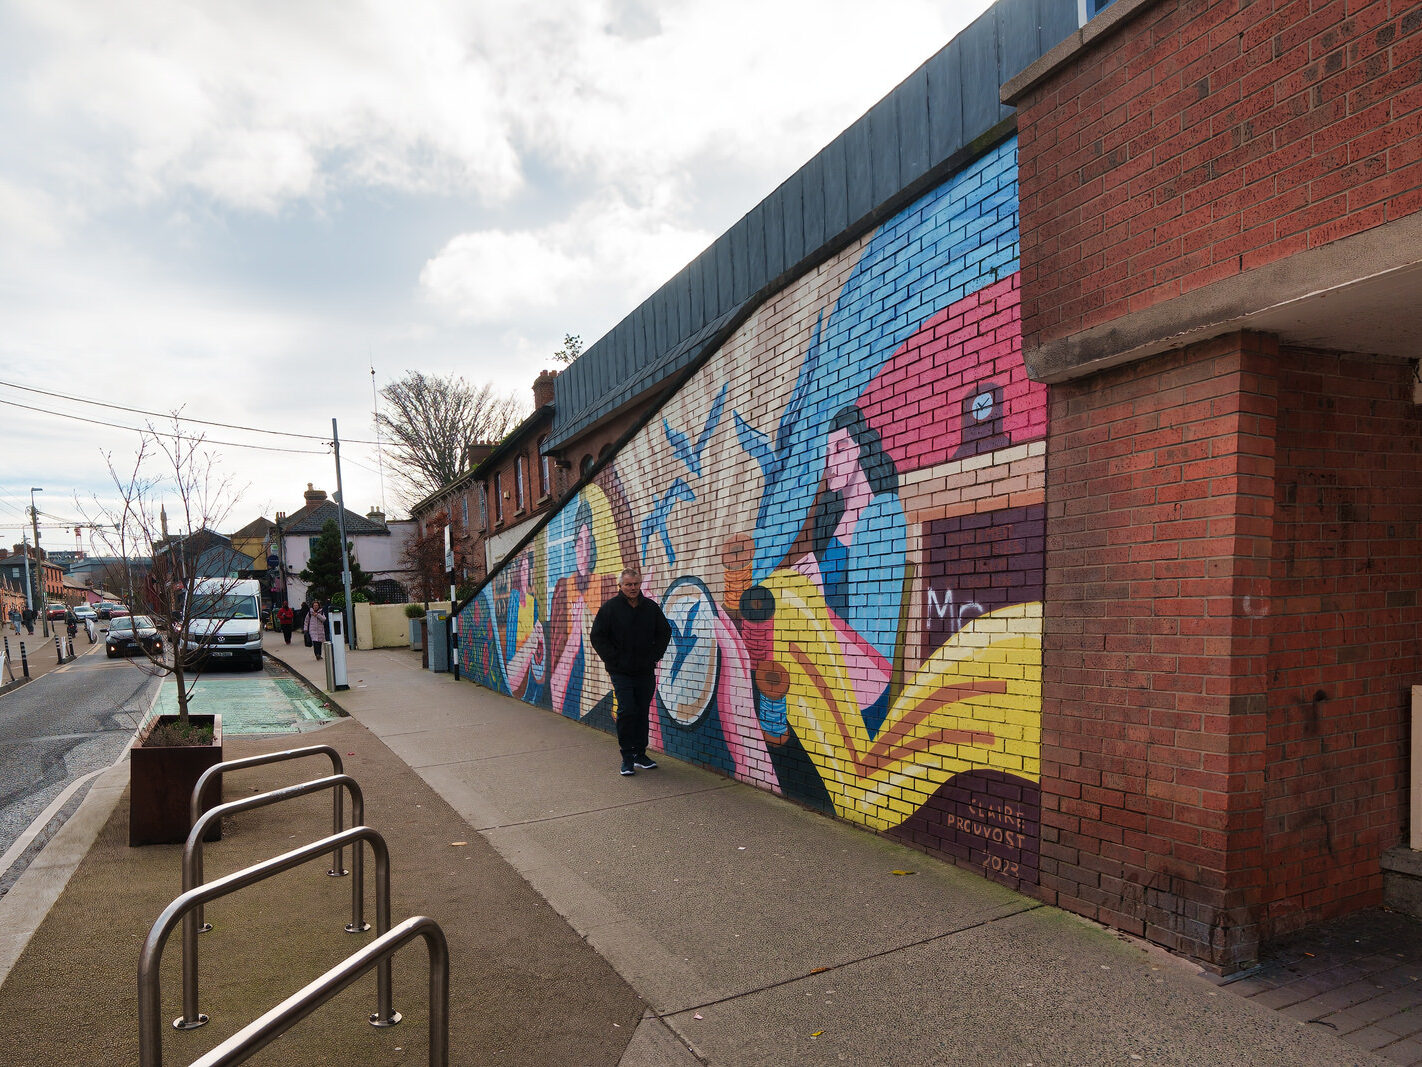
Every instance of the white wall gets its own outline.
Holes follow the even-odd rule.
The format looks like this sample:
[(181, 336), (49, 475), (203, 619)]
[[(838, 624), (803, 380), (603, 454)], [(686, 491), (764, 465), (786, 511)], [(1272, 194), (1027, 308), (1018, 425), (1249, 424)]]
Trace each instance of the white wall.
[(538, 515), (526, 520), (495, 535), (485, 539), (486, 563), (489, 573), (497, 567), (504, 557), (527, 533), (532, 526), (544, 516)]
[[(402, 561), (403, 549), (416, 535), (416, 523), (412, 520), (397, 520), (387, 523), (391, 535), (354, 535), (347, 538), (351, 542), (353, 558), (375, 579), (392, 578), (408, 586), (408, 572)], [(289, 603), (296, 606), (306, 598), (309, 587), (296, 576), (308, 566), (310, 557), (309, 534), (284, 535), (286, 564), (290, 573)]]

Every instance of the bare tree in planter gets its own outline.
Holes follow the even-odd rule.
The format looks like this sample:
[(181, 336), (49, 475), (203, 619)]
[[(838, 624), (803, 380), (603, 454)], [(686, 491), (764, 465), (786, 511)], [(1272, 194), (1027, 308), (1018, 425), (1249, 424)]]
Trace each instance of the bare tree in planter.
[[(119, 467), (111, 453), (104, 457), (116, 490), (116, 503), (93, 500), (97, 514), (90, 517), (109, 554), (123, 560), (118, 582), (134, 619), (135, 662), (147, 674), (175, 680), (178, 715), (154, 722), (139, 737), (131, 754), (130, 844), (185, 840), (189, 826), (188, 797), (200, 771), (222, 760), (220, 720), (217, 716), (189, 717), (193, 696), (210, 651), (221, 641), (220, 626), (195, 627), (192, 606), (200, 596), (221, 601), (210, 582), (201, 587), (197, 554), (185, 545), (191, 532), (219, 529), (240, 494), (231, 477), (221, 474), (201, 435), (187, 434), (175, 417), (171, 433), (147, 426), (131, 466)], [(160, 636), (150, 641), (137, 640), (139, 616), (154, 618)], [(219, 782), (202, 804), (209, 808), (221, 798)], [(164, 513), (168, 524), (186, 531), (182, 538), (165, 535)], [(145, 556), (153, 562), (147, 572), (134, 562)], [(223, 579), (221, 584), (233, 589), (238, 579)]]

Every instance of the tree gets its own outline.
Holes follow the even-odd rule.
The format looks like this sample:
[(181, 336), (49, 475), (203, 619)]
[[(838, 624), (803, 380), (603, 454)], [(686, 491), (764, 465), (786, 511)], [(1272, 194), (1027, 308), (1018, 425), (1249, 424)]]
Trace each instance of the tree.
[[(313, 549), (307, 566), (297, 576), (310, 587), (311, 594), (324, 602), (344, 594), (341, 551), (341, 541), (338, 524), (335, 519), (327, 519)], [(352, 596), (370, 585), (373, 576), (361, 569), (351, 553), (351, 543), (347, 542), (345, 548), (349, 564)]]
[(447, 594), (449, 581), (444, 565), (445, 559), (442, 528), (437, 528), (424, 535), (417, 535), (406, 543), (402, 556), (402, 562), (410, 574), (411, 589), (418, 599), (426, 603), (432, 600), (440, 600)]
[(580, 335), (566, 334), (563, 341), (563, 348), (553, 353), (553, 360), (563, 364), (570, 364), (581, 355), (583, 348)]
[(464, 469), (469, 444), (498, 441), (523, 419), (523, 407), (514, 397), (496, 395), (489, 383), (475, 389), (460, 376), (427, 376), (415, 370), (380, 389), (388, 410), (376, 413), (376, 425), (391, 438), (395, 452), (393, 464), (405, 483), (406, 504), (413, 503), (453, 481)]
[(135, 661), (146, 673), (175, 678), (180, 726), (186, 732), (190, 702), (210, 647), (220, 641), (217, 626), (196, 631), (184, 606), (192, 602), (197, 582), (203, 577), (181, 551), (181, 540), (164, 536), (164, 510), (173, 510), (169, 518), (189, 531), (220, 528), (243, 489), (219, 472), (215, 458), (206, 450), (204, 436), (185, 432), (175, 413), (171, 431), (157, 431), (150, 422), (143, 432), (133, 465), (122, 473), (109, 452), (104, 458), (117, 492), (117, 503), (105, 504), (95, 496), (89, 518), (108, 555), (117, 556), (118, 563), (106, 568), (105, 581), (124, 598), (133, 615), (152, 617), (163, 638), (163, 648), (139, 646), (143, 657)]

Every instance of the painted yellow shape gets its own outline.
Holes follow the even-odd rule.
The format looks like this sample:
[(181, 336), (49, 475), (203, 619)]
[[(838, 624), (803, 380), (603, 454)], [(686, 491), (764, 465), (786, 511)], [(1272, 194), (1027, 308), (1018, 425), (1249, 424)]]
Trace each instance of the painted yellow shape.
[(880, 831), (899, 825), (908, 815), (890, 798), (932, 795), (951, 775), (975, 769), (999, 770), (1033, 781), (1040, 780), (1042, 604), (1015, 605), (977, 618), (935, 650), (903, 688), (875, 738), (868, 736), (824, 598), (816, 585), (795, 571), (777, 571), (764, 582), (775, 597), (775, 658), (788, 673), (787, 714), (801, 744), (823, 778), (839, 816)]

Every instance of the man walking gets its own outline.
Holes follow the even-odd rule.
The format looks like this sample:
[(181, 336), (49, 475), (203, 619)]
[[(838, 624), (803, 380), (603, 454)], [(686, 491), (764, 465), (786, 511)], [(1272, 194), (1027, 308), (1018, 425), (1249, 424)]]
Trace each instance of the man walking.
[(671, 628), (659, 606), (641, 594), (639, 571), (630, 568), (622, 570), (619, 580), (619, 592), (603, 604), (596, 615), (590, 634), (591, 643), (609, 671), (617, 702), (617, 730), (622, 759), (620, 774), (632, 776), (637, 769), (654, 769), (658, 765), (647, 754), (650, 706), (655, 692), (655, 670), (670, 641)]

